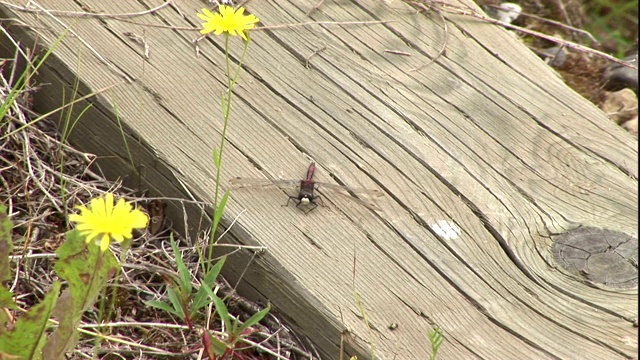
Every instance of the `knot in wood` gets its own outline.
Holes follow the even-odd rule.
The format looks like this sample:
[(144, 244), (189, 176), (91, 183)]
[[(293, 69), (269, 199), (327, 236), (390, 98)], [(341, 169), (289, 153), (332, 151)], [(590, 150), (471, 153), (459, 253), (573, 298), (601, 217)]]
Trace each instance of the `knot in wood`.
[(604, 284), (610, 287), (621, 289), (628, 289), (638, 287), (638, 239), (627, 234), (610, 230), (590, 227), (581, 227), (555, 237), (553, 245), (554, 258), (558, 264), (572, 274), (588, 282)]

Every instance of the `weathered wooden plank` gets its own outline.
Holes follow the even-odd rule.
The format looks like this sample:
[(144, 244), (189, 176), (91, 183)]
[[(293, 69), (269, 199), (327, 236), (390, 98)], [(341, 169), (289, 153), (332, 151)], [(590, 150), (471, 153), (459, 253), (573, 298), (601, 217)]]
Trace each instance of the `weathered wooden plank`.
[[(341, 335), (360, 357), (366, 357), (369, 335), (353, 295), (355, 287), (365, 305), (379, 358), (419, 359), (427, 357), (426, 331), (435, 324), (442, 326), (448, 338), (440, 353), (444, 359), (583, 358), (587, 348), (590, 358), (637, 358), (637, 331), (628, 320), (637, 316), (637, 288), (623, 291), (585, 284), (555, 267), (549, 235), (584, 225), (622, 231), (637, 237), (637, 142), (605, 117), (599, 110), (563, 85), (555, 74), (506, 31), (468, 18), (444, 14), (448, 23), (447, 52), (433, 64), (415, 72), (438, 52), (445, 38), (440, 17), (418, 14), (402, 2), (327, 2), (306, 18), (315, 1), (251, 2), (247, 7), (268, 25), (314, 21), (395, 20), (379, 25), (317, 25), (254, 32), (231, 120), (224, 176), (301, 178), (311, 157), (318, 163), (318, 180), (381, 188), (387, 193), (376, 213), (339, 197), (325, 196), (326, 207), (305, 215), (292, 207), (281, 207), (287, 198), (281, 191), (234, 190), (228, 220), (248, 208), (231, 232), (239, 242), (268, 246), (268, 251), (251, 264), (241, 286), (245, 294), (270, 301), (303, 333), (311, 337), (326, 358), (337, 358)], [(121, 120), (126, 124), (135, 164), (145, 165), (144, 184), (165, 196), (183, 196), (179, 179), (199, 198), (210, 202), (214, 183), (211, 149), (220, 139), (219, 95), (224, 89), (221, 39), (201, 41), (202, 55), (196, 58), (191, 41), (197, 33), (150, 26), (194, 27), (200, 24), (194, 13), (202, 6), (194, 0), (177, 3), (185, 19), (173, 7), (135, 20), (145, 26), (109, 19), (51, 17), (18, 12), (13, 14), (27, 23), (50, 43), (70, 24), (73, 30), (55, 51), (58, 57), (41, 76), (53, 85), (40, 93), (42, 109), (60, 105), (60, 88), (69, 89), (75, 72), (84, 83), (80, 94), (132, 78), (99, 98), (77, 126), (76, 141), (89, 151), (105, 156), (101, 166), (112, 176), (132, 176), (110, 102), (116, 103)], [(111, 13), (143, 11), (141, 3), (125, 1), (110, 6), (94, 0), (85, 5)], [(151, 45), (151, 59), (144, 63), (141, 49), (121, 34), (127, 31), (143, 34)], [(231, 259), (226, 276), (237, 279), (249, 257), (246, 253)], [(440, 236), (435, 225), (445, 220), (462, 230), (456, 238)], [(76, 1), (47, 1), (42, 7), (80, 11)], [(385, 53), (385, 49), (408, 51), (411, 57)]]

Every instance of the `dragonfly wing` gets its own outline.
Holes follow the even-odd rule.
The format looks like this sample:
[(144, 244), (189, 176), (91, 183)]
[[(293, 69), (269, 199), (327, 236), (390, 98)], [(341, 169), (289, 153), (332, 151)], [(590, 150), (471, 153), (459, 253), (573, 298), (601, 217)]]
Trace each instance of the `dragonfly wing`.
[(234, 189), (250, 187), (265, 187), (274, 184), (267, 179), (257, 179), (243, 178), (237, 177), (229, 180), (229, 182)]
[(370, 197), (375, 198), (383, 196), (385, 194), (381, 190), (377, 189), (360, 188), (354, 187), (337, 185), (328, 183), (316, 182), (317, 189), (327, 189), (338, 192), (348, 193), (352, 193), (357, 195), (361, 195)]
[(279, 186), (280, 187), (296, 187), (300, 185), (300, 181), (294, 180), (273, 180), (265, 179), (243, 178), (238, 177), (228, 180), (233, 189), (246, 188), (254, 188)]
[[(379, 206), (375, 203), (375, 199), (383, 196), (384, 194), (381, 190), (375, 189), (358, 188), (318, 182), (316, 184), (316, 188), (321, 191), (325, 189), (338, 193), (349, 198), (350, 200), (375, 211), (381, 210)], [(359, 197), (353, 197), (352, 194), (353, 194)]]
[[(373, 200), (384, 195), (383, 191), (376, 189), (357, 188), (332, 184), (328, 183), (314, 182), (314, 189), (326, 190), (340, 194), (361, 205), (376, 211), (381, 209)], [(257, 189), (264, 188), (272, 188), (277, 187), (287, 189), (294, 189), (298, 192), (301, 182), (300, 180), (273, 180), (265, 179), (243, 178), (237, 177), (229, 180), (232, 189), (251, 188)]]

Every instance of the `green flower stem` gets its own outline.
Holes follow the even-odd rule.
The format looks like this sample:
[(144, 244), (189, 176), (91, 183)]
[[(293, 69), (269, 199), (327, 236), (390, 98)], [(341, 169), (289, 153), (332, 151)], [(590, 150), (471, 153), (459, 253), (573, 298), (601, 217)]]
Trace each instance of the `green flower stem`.
[[(226, 33), (225, 40), (226, 72), (228, 83), (226, 96), (223, 94), (223, 116), (224, 120), (219, 151), (216, 156), (214, 152), (214, 161), (216, 168), (216, 182), (214, 198), (214, 214), (213, 219), (216, 219), (216, 212), (224, 210), (219, 208), (220, 185), (222, 164), (223, 152), (225, 143), (228, 124), (233, 96), (233, 89), (238, 81), (243, 62), (249, 45), (249, 37), (244, 43), (244, 49), (234, 74), (231, 73), (231, 60), (229, 54), (229, 42), (230, 34)], [(207, 270), (210, 266), (213, 256), (213, 246), (215, 243), (215, 236), (219, 224), (214, 220), (210, 238), (210, 242), (207, 257), (208, 261)]]

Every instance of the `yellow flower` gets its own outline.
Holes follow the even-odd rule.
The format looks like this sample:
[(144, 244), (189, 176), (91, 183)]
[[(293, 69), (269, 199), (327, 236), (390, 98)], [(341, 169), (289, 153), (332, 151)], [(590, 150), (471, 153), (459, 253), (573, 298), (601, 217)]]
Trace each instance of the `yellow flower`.
[(84, 206), (76, 206), (82, 213), (70, 215), (70, 220), (77, 223), (77, 228), (82, 235), (86, 237), (87, 243), (98, 237), (95, 242), (100, 244), (101, 251), (106, 251), (110, 243), (111, 238), (120, 243), (127, 239), (132, 238), (132, 232), (133, 228), (146, 228), (148, 221), (148, 216), (139, 209), (133, 209), (132, 205), (121, 198), (114, 207), (114, 195), (108, 192), (103, 199), (102, 197), (92, 199), (88, 208)]
[(220, 4), (218, 13), (213, 13), (207, 9), (201, 9), (202, 13), (198, 13), (197, 16), (206, 22), (202, 24), (203, 28), (200, 32), (202, 34), (206, 34), (212, 32), (216, 35), (219, 35), (224, 32), (227, 32), (231, 35), (240, 35), (246, 42), (247, 38), (246, 31), (254, 28), (259, 19), (253, 15), (243, 15), (245, 10), (242, 6), (236, 12), (231, 6), (221, 5)]

